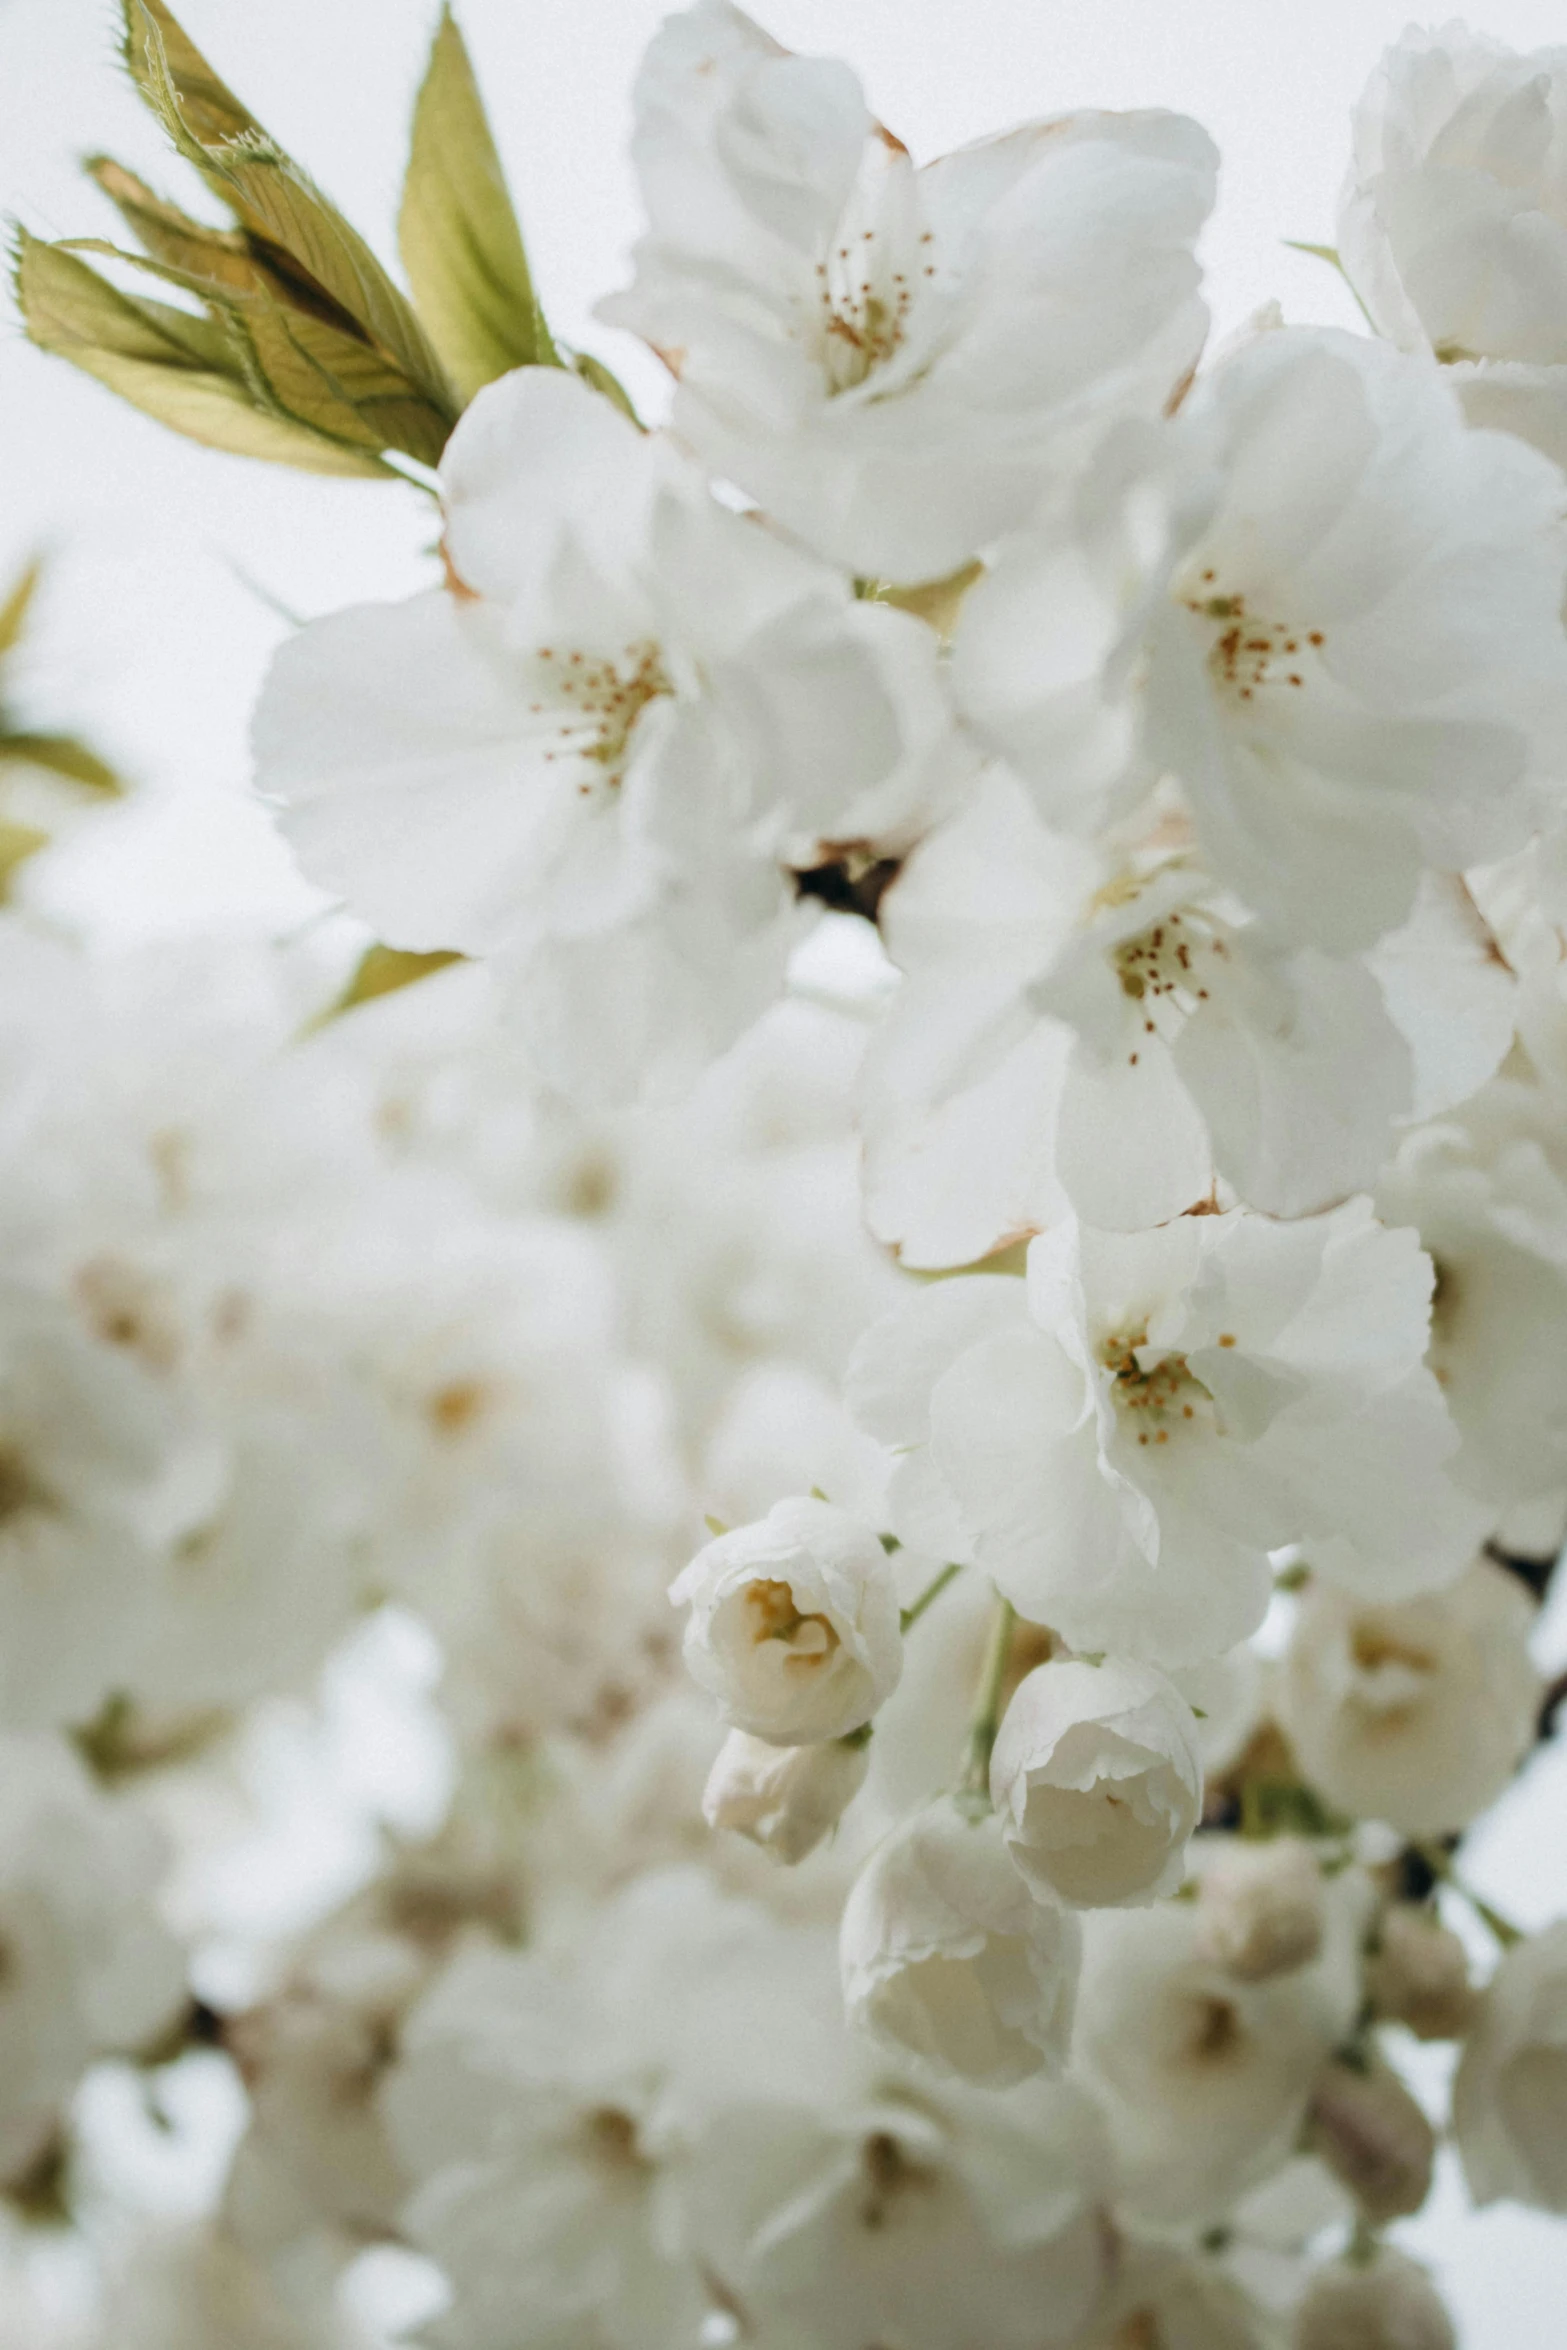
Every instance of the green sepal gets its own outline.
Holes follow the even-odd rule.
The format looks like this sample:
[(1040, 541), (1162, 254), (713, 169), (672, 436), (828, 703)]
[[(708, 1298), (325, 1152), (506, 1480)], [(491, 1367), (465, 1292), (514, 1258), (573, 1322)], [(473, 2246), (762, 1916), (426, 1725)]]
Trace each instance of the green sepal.
[(366, 948), (345, 987), (308, 1025), (306, 1033), (314, 1033), (360, 1005), (396, 992), (466, 959), (454, 950), (415, 951), (398, 949), (377, 943)]
[(114, 768), (74, 735), (23, 731), (0, 734), (0, 765), (23, 764), (46, 771), (67, 782), (107, 797), (121, 797), (125, 785)]
[(0, 605), (0, 660), (4, 659), (16, 646), (25, 630), (38, 584), (42, 575), (42, 564), (36, 559), (27, 565)]
[(44, 830), (0, 817), (0, 906), (9, 901), (15, 877), (22, 865), (50, 843), (50, 835)]

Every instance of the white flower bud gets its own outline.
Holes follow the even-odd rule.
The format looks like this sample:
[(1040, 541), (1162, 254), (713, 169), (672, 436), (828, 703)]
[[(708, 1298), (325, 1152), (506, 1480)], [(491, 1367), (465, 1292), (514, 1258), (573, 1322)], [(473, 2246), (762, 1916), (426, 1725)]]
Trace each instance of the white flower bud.
[(1197, 1953), (1238, 1980), (1258, 1983), (1311, 1962), (1321, 1951), (1327, 1911), (1325, 1884), (1316, 1854), (1299, 1838), (1282, 1837), (1259, 1844), (1226, 1839), (1204, 1862), (1200, 1882)]
[(1460, 1939), (1428, 1912), (1408, 1903), (1389, 1908), (1379, 1924), (1377, 1945), (1366, 1963), (1366, 1991), (1379, 2018), (1403, 2024), (1423, 2041), (1461, 2038), (1469, 2028), (1479, 1999), (1469, 1979), (1467, 1954)]
[(1487, 1989), (1454, 2082), (1453, 2128), (1472, 2197), (1483, 2205), (1504, 2197), (1567, 2215), (1567, 1921), (1562, 1921), (1509, 1949)]
[(804, 1859), (834, 1827), (863, 1784), (870, 1760), (869, 1741), (854, 1743), (838, 1739), (808, 1746), (780, 1747), (740, 1731), (731, 1731), (715, 1760), (703, 1797), (703, 1814), (711, 1826), (736, 1831), (772, 1852), (779, 1861), (792, 1865)]
[(1305, 2143), (1355, 2196), (1366, 2218), (1380, 2226), (1420, 2210), (1429, 2194), (1436, 2149), (1434, 2128), (1397, 2073), (1387, 2065), (1375, 2061), (1364, 2070), (1338, 2061), (1326, 2067), (1314, 2090), (1307, 2117)]
[(1148, 1665), (1111, 1659), (1099, 1667), (1080, 1661), (1048, 1662), (1026, 1676), (1010, 1703), (995, 1743), (990, 1766), (991, 1793), (1013, 1861), (1031, 1887), (1079, 1907), (1144, 1905), (1176, 1889), (1183, 1875), (1186, 1844), (1202, 1813), (1202, 1772), (1195, 1714), (1163, 1674)]
[(893, 2049), (914, 2053), (935, 2068), (986, 2086), (1003, 2088), (1064, 2060), (1071, 2029), (1081, 1948), (1079, 1927), (1071, 1913), (1030, 1893), (1010, 1861), (994, 1815), (970, 1821), (942, 1799), (902, 1823), (874, 1853), (850, 1893), (841, 1924), (840, 1951), (844, 1996), (851, 2020)]
[(692, 1608), (685, 1635), (685, 1660), (694, 1678), (715, 1697), (730, 1725), (777, 1745), (813, 1744), (843, 1736), (864, 1724), (897, 1685), (902, 1665), (900, 1611), (890, 1568), (878, 1535), (857, 1518), (815, 1498), (778, 1502), (766, 1519), (715, 1538), (690, 1562), (671, 1588), (671, 1599)]
[(1297, 2313), (1293, 2350), (1457, 2350), (1457, 2339), (1451, 2319), (1424, 2269), (1388, 2247), (1380, 2247), (1370, 2262), (1336, 2264), (1318, 2271)]

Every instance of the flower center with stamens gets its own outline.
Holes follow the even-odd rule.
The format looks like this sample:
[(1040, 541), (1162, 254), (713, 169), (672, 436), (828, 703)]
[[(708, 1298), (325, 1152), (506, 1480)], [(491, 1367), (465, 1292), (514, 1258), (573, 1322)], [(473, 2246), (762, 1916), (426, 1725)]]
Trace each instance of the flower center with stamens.
[(1214, 634), (1207, 661), (1211, 679), (1225, 698), (1252, 704), (1260, 695), (1277, 688), (1301, 690), (1306, 685), (1310, 664), (1326, 642), (1323, 631), (1259, 617), (1249, 610), (1244, 594), (1221, 592), (1215, 572), (1207, 568), (1180, 598), (1187, 610), (1213, 626)]
[(1141, 1446), (1168, 1444), (1170, 1434), (1202, 1420), (1212, 1425), (1212, 1399), (1208, 1389), (1190, 1370), (1184, 1355), (1172, 1352), (1145, 1366), (1138, 1356), (1147, 1352), (1146, 1326), (1129, 1335), (1115, 1334), (1103, 1341), (1100, 1358), (1111, 1375), (1110, 1396)]
[[(530, 706), (532, 715), (555, 719), (552, 746), (543, 753), (547, 764), (562, 759), (589, 759), (601, 767), (611, 788), (621, 783), (633, 727), (649, 703), (674, 692), (657, 644), (645, 640), (625, 646), (618, 658), (542, 647), (536, 657), (549, 681), (549, 700), (535, 700)], [(585, 781), (577, 788), (589, 794), (592, 784)]]
[(916, 284), (935, 275), (932, 232), (923, 232), (914, 254), (896, 252), (882, 230), (846, 231), (816, 267), (818, 349), (830, 396), (859, 386), (903, 346)]
[(823, 1615), (800, 1612), (789, 1584), (776, 1580), (760, 1580), (747, 1585), (746, 1602), (751, 1614), (751, 1638), (756, 1645), (771, 1641), (781, 1642), (789, 1652), (784, 1663), (817, 1670), (840, 1646), (839, 1638), (832, 1624)]
[(1115, 949), (1113, 958), (1122, 992), (1140, 1006), (1145, 1034), (1160, 1033), (1168, 1042), (1202, 1001), (1208, 1000), (1216, 966), (1228, 959), (1230, 949), (1218, 925), (1190, 908), (1169, 914)]

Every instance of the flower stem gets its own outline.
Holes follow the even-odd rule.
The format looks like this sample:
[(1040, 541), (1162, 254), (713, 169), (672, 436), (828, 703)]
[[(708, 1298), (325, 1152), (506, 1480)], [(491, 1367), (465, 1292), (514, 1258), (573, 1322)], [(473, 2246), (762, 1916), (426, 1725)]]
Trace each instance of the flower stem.
[(998, 1595), (979, 1677), (966, 1746), (964, 1767), (958, 1797), (964, 1808), (976, 1812), (990, 1809), (988, 1766), (1000, 1723), (1001, 1695), (1011, 1651), (1015, 1614), (1012, 1604)]
[(1458, 1876), (1451, 1856), (1440, 1844), (1419, 1842), (1414, 1848), (1436, 1878), (1451, 1888), (1474, 1912), (1486, 1926), (1502, 1949), (1509, 1949), (1526, 1939), (1524, 1931), (1498, 1911)]
[(905, 1634), (929, 1608), (940, 1594), (962, 1570), (963, 1562), (957, 1561), (945, 1565), (901, 1613), (901, 1628)]

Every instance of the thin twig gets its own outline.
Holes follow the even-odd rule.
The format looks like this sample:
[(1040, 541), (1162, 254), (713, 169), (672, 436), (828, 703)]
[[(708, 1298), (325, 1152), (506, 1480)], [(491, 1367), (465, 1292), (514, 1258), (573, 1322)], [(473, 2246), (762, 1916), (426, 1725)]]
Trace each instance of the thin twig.
[(956, 1561), (944, 1565), (912, 1602), (901, 1611), (901, 1629), (906, 1633), (929, 1608), (940, 1594), (962, 1570), (964, 1562)]
[(1010, 1603), (998, 1595), (977, 1687), (966, 1746), (965, 1763), (958, 1793), (968, 1808), (989, 1809), (989, 1764), (1000, 1721), (1001, 1695), (1011, 1651), (1016, 1612)]

